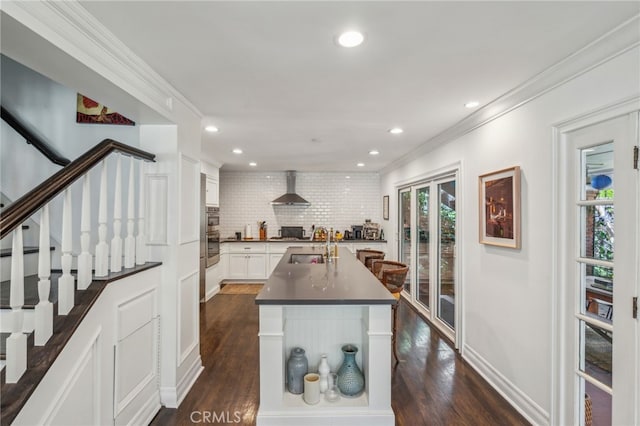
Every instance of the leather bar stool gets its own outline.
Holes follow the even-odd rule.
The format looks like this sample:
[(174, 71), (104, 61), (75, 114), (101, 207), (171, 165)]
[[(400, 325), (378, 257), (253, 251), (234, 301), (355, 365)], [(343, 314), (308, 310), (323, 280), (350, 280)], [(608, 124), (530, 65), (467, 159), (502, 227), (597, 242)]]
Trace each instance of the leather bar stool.
[(400, 296), (401, 291), (403, 290), (407, 274), (409, 269), (407, 265), (400, 262), (388, 260), (374, 260), (372, 263), (372, 272), (380, 281), (392, 294), (398, 301), (395, 305), (392, 305), (393, 317), (393, 323), (392, 328), (393, 332), (392, 337), (393, 354), (397, 364), (400, 360), (398, 356), (396, 345), (397, 327), (397, 315)]

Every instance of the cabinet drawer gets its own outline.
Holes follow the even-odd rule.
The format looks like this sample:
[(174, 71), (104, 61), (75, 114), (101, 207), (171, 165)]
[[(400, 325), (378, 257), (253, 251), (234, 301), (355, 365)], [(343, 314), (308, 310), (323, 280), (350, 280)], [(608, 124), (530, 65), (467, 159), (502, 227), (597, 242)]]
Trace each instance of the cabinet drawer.
[(229, 243), (229, 253), (266, 253), (266, 243)]

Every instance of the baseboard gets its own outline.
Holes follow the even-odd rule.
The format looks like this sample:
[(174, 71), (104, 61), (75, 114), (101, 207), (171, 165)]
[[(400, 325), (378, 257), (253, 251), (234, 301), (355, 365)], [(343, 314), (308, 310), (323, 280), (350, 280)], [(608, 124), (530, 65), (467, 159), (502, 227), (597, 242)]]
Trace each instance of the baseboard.
[(161, 407), (159, 394), (156, 392), (154, 392), (140, 409), (135, 417), (131, 420), (130, 424), (135, 425), (146, 425), (150, 424), (153, 419), (160, 409)]
[(177, 394), (176, 407), (180, 405), (199, 376), (204, 369), (203, 364), (202, 366), (201, 356), (198, 354), (194, 361), (178, 384), (177, 389)]
[(550, 419), (549, 412), (547, 412), (521, 390), (511, 382), (489, 363), (472, 348), (465, 344), (462, 353), (463, 358), (473, 368), (503, 397), (523, 416), (531, 423), (535, 425), (550, 425)]
[(178, 408), (177, 395), (177, 387), (160, 387), (160, 401), (163, 406), (167, 408)]
[(217, 285), (208, 291), (205, 297), (205, 302), (209, 300), (214, 296), (220, 292), (220, 286), (219, 284)]

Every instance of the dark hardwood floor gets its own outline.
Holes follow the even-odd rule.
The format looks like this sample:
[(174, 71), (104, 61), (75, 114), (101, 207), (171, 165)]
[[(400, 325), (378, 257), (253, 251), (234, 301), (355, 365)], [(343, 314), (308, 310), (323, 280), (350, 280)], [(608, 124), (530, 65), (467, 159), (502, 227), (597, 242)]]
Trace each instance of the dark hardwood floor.
[[(396, 418), (396, 425), (416, 426), (421, 425), (528, 425), (527, 421), (458, 356), (451, 346), (406, 304), (402, 303), (399, 309), (398, 340), (400, 354), (403, 361), (393, 370), (392, 405)], [(205, 369), (178, 409), (161, 408), (151, 425), (189, 425), (199, 423), (254, 425), (259, 403), (258, 308), (254, 303), (254, 295), (225, 295), (219, 294), (201, 306), (201, 353)], [(209, 416), (207, 422), (203, 416)]]

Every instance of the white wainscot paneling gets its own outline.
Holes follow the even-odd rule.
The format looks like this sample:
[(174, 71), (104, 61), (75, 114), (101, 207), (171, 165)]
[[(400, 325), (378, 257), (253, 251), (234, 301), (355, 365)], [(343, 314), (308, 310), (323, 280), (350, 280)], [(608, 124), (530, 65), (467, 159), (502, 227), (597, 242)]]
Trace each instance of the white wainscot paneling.
[(147, 189), (146, 194), (147, 198), (146, 202), (145, 211), (147, 216), (146, 221), (146, 233), (148, 240), (148, 244), (155, 245), (166, 245), (168, 241), (168, 175), (164, 174), (151, 174), (147, 176)]
[(139, 413), (140, 407), (155, 403), (159, 407), (159, 396), (156, 392), (155, 385), (158, 373), (157, 320), (152, 320), (141, 327), (128, 336), (118, 342), (116, 346), (115, 361), (114, 415), (116, 424), (131, 424), (134, 416)]
[(337, 371), (343, 361), (341, 347), (345, 344), (351, 343), (359, 347), (356, 357), (358, 365), (362, 368), (363, 344), (364, 337), (363, 332), (363, 307), (359, 306), (340, 307), (330, 306), (286, 306), (284, 310), (285, 323), (284, 328), (285, 339), (284, 343), (287, 359), (293, 347), (304, 347), (309, 362), (310, 370), (316, 371), (322, 353), (327, 353), (331, 371)]
[(65, 425), (69, 426), (80, 425), (100, 424), (99, 393), (100, 384), (99, 380), (99, 334), (97, 334), (85, 353), (79, 356), (76, 366), (72, 371), (67, 382), (60, 386), (61, 391), (58, 398), (52, 398), (49, 413), (45, 415), (44, 420), (41, 424)]
[(178, 352), (178, 366), (182, 363), (199, 343), (198, 319), (199, 299), (199, 290), (198, 269), (189, 275), (181, 279), (178, 291), (178, 307), (179, 311), (178, 320), (179, 343)]
[(180, 243), (182, 244), (199, 240), (199, 218), (200, 171), (199, 162), (180, 153), (180, 172), (179, 191), (180, 195), (179, 212), (179, 229)]
[(144, 419), (135, 419), (147, 410), (139, 408), (147, 406), (150, 410), (159, 408), (159, 396), (155, 385), (158, 375), (158, 326), (156, 290), (153, 289), (123, 303), (118, 306), (118, 330), (115, 357), (114, 417), (116, 424), (130, 424)]

